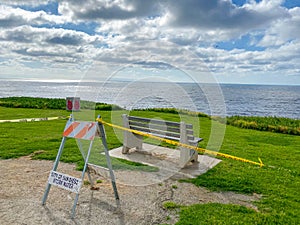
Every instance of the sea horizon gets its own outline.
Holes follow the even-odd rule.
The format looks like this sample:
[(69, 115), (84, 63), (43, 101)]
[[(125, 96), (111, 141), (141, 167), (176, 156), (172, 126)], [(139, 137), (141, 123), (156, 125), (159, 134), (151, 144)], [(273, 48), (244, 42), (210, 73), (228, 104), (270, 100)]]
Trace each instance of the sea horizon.
[(184, 82), (172, 83), (156, 82), (155, 85), (148, 85), (155, 82), (139, 82), (119, 81), (102, 82), (86, 81), (63, 80), (58, 81), (16, 80), (1, 79), (0, 86), (0, 97), (11, 97), (16, 96), (54, 98), (79, 97), (83, 100), (119, 105), (121, 107), (129, 109), (162, 108), (174, 108), (200, 112), (210, 115), (218, 115), (231, 116), (235, 115), (246, 116), (273, 116), (300, 119), (300, 85), (243, 84), (229, 83), (216, 84), (206, 83), (199, 84)]

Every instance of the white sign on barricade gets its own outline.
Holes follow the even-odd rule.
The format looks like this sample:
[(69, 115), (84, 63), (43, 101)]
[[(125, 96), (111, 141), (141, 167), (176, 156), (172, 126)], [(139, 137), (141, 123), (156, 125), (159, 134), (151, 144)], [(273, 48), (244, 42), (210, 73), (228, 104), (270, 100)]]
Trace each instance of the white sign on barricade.
[(48, 179), (48, 183), (60, 187), (64, 189), (75, 193), (79, 193), (82, 184), (82, 180), (78, 178), (73, 177), (65, 174), (60, 173), (56, 171), (51, 171)]

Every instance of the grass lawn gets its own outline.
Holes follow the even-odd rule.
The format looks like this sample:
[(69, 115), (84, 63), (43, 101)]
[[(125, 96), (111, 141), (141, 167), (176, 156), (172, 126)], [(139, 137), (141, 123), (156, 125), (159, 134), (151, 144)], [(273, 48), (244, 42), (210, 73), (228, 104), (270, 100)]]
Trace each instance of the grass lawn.
[[(249, 194), (257, 193), (264, 197), (254, 204), (258, 207), (258, 212), (238, 205), (226, 205), (213, 203), (188, 206), (181, 206), (179, 224), (300, 224), (300, 136), (238, 128), (228, 125), (220, 152), (229, 154), (255, 161), (260, 157), (266, 166), (262, 168), (253, 165), (227, 159), (223, 159), (221, 163), (207, 173), (195, 179), (191, 179), (184, 181), (216, 191), (231, 191)], [(0, 123), (0, 159), (14, 158), (31, 154), (39, 150), (39, 154), (33, 154), (34, 159), (54, 160), (62, 138), (62, 134), (66, 121), (62, 119), (53, 121), (10, 123)], [(67, 116), (70, 114), (64, 110), (10, 108), (0, 107), (0, 120), (26, 118), (60, 116)], [(75, 162), (82, 168), (82, 159), (75, 140), (68, 138), (62, 157), (63, 162)], [(200, 125), (200, 135), (205, 140), (200, 147), (206, 147), (211, 133), (210, 129), (212, 120), (205, 117), (198, 117)], [(158, 117), (170, 120), (179, 121), (178, 115), (170, 113), (143, 111), (132, 111), (131, 114), (147, 117)], [(110, 149), (122, 145), (117, 136), (122, 136), (120, 130), (115, 133), (112, 128), (105, 126), (108, 144)], [(134, 168), (147, 169), (140, 165), (133, 165), (120, 161), (113, 161), (114, 169)], [(104, 120), (111, 122), (111, 111), (98, 111)], [(115, 112), (121, 115), (122, 111)], [(120, 119), (117, 123), (122, 124)]]

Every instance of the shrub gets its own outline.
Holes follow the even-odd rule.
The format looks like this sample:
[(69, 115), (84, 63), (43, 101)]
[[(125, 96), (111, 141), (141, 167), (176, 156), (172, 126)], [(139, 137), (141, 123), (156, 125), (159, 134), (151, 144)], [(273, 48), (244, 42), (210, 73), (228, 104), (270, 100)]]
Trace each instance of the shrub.
[(237, 116), (227, 117), (227, 124), (230, 125), (242, 128), (253, 129), (263, 131), (267, 131), (280, 133), (296, 135), (300, 135), (300, 120), (287, 118), (275, 117), (257, 117)]

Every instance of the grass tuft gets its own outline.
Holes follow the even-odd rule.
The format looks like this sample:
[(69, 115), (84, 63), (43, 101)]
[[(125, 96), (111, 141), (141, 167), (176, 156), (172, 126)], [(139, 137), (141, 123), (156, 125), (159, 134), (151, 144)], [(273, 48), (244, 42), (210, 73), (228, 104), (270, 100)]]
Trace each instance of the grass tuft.
[(163, 204), (163, 208), (166, 209), (171, 210), (176, 209), (181, 207), (181, 205), (175, 204), (177, 203), (170, 201), (165, 202)]

